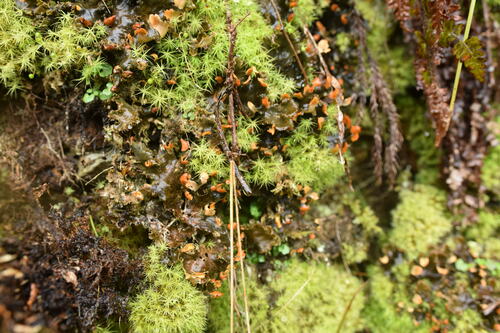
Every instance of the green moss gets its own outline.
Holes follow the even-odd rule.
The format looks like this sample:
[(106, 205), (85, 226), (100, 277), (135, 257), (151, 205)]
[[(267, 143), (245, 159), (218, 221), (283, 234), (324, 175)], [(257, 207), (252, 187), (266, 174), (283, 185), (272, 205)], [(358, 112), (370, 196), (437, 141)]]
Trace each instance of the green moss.
[(352, 36), (347, 33), (341, 32), (342, 33), (338, 33), (335, 37), (335, 43), (338, 48), (340, 51), (340, 52), (344, 53), (350, 49)]
[(369, 279), (369, 297), (362, 312), (363, 318), (365, 319), (367, 328), (369, 328), (371, 332), (376, 333), (424, 332), (429, 332), (430, 327), (425, 324), (419, 326), (415, 326), (412, 319), (407, 312), (399, 312), (396, 307), (395, 294), (395, 286), (389, 278), (385, 275), (380, 267), (373, 266), (368, 269)]
[(454, 327), (450, 332), (455, 333), (470, 332), (481, 333), (485, 333), (489, 331), (484, 328), (482, 317), (478, 312), (471, 309), (467, 309), (458, 316), (454, 317), (453, 323)]
[[(313, 262), (300, 262), (296, 260), (292, 260), (286, 270), (270, 283), (270, 287), (277, 298), (272, 314), (273, 319), (270, 324), (271, 332), (335, 332), (350, 301), (362, 284), (359, 280), (345, 271), (343, 267), (335, 265), (331, 266)], [(341, 332), (355, 332), (363, 327), (363, 322), (359, 316), (364, 300), (364, 295), (361, 291), (354, 299), (350, 308), (346, 315)]]
[(500, 177), (498, 176), (500, 172), (500, 145), (498, 145), (490, 148), (485, 158), (481, 173), (481, 178), (483, 183), (486, 188), (492, 192), (497, 196), (500, 197)]
[(106, 34), (106, 28), (100, 24), (96, 24), (90, 28), (84, 28), (77, 25), (74, 16), (68, 13), (60, 15), (53, 29), (44, 31), (43, 24), (35, 25), (32, 19), (25, 17), (22, 11), (16, 7), (15, 1), (5, 0), (0, 3), (0, 46), (3, 50), (0, 54), (0, 81), (7, 89), (11, 95), (26, 86), (22, 75), (28, 73), (32, 75), (44, 71), (50, 71), (60, 69), (69, 69), (72, 65), (77, 69), (81, 68), (86, 61), (92, 58), (95, 54), (91, 47), (97, 46), (98, 40)]
[[(153, 61), (143, 50), (134, 54), (137, 60), (146, 61), (150, 67), (145, 71), (146, 77), (154, 79), (139, 89), (144, 101), (172, 114), (179, 110), (187, 117), (193, 118), (200, 109), (206, 106), (205, 94), (211, 91), (216, 83), (215, 78), (218, 74), (223, 76), (227, 65), (229, 44), (226, 21), (226, 2), (222, 0), (215, 1), (198, 1), (194, 9), (183, 11), (180, 17), (172, 21), (171, 30), (156, 46), (160, 61)], [(242, 18), (246, 17), (238, 26), (238, 34), (235, 47), (235, 53), (238, 67), (244, 70), (252, 66), (256, 69), (252, 75), (259, 75), (268, 83), (267, 94), (273, 102), (283, 93), (291, 93), (294, 83), (277, 70), (265, 46), (275, 32), (260, 13), (260, 8), (254, 0), (247, 0), (237, 2), (230, 2), (233, 23), (239, 22)], [(177, 81), (175, 87), (165, 89), (164, 82), (170, 79)]]
[(104, 25), (98, 23), (89, 28), (78, 27), (74, 16), (70, 14), (62, 14), (59, 18), (54, 30), (48, 31), (43, 41), (43, 45), (46, 55), (42, 60), (42, 64), (47, 71), (58, 69), (67, 69), (75, 65), (79, 68), (83, 66), (89, 57), (94, 56), (93, 46), (97, 46), (97, 42), (107, 33)]
[[(297, 260), (292, 260), (286, 264), (286, 269), (274, 277), (269, 285), (265, 286), (249, 279), (247, 284), (252, 332), (268, 333), (295, 332), (335, 332), (348, 305), (357, 290), (361, 287), (361, 283), (358, 279), (346, 272), (344, 268), (336, 265), (330, 266), (314, 262), (301, 262)], [(210, 322), (209, 326), (213, 332), (229, 332), (229, 303), (228, 290), (224, 289), (225, 294), (223, 298), (211, 301), (209, 318)], [(341, 332), (355, 332), (363, 327), (363, 322), (359, 316), (364, 300), (364, 295), (362, 290), (355, 297), (343, 323)], [(242, 322), (237, 322), (238, 328), (244, 327)]]
[(134, 332), (156, 332), (161, 333), (202, 332), (206, 325), (206, 318), (207, 310), (205, 297), (185, 279), (181, 266), (167, 267), (162, 263), (162, 257), (167, 245), (156, 245), (150, 247), (146, 260), (145, 281), (148, 285), (147, 289), (133, 299), (129, 305), (131, 310), (130, 319)]
[(329, 4), (329, 0), (299, 0), (297, 7), (295, 7), (293, 11), (295, 16), (292, 22), (293, 25), (300, 29), (304, 26), (310, 26), (313, 22), (319, 18), (323, 11)]
[(484, 210), (480, 211), (478, 221), (473, 225), (467, 229), (466, 234), (467, 238), (478, 241), (497, 236), (500, 228), (500, 213), (491, 212)]
[[(237, 137), (239, 146), (243, 152), (247, 152), (251, 151), (253, 146), (259, 142), (259, 127), (257, 121), (246, 117), (239, 117), (238, 122)], [(231, 141), (229, 137), (229, 142)]]
[(36, 68), (36, 60), (39, 53), (40, 46), (35, 39), (35, 28), (30, 18), (24, 17), (22, 11), (16, 7), (15, 1), (11, 0), (5, 0), (0, 3), (0, 48), (3, 50), (0, 53), (0, 82), (8, 88), (8, 92), (12, 94), (24, 86), (21, 74), (24, 71), (34, 72)]
[(404, 189), (400, 192), (400, 199), (401, 201), (392, 213), (392, 223), (393, 229), (390, 234), (389, 241), (395, 246), (404, 251), (409, 259), (414, 259), (421, 253), (425, 253), (429, 246), (437, 244), (443, 236), (451, 230), (452, 224), (451, 220), (446, 211), (446, 198), (443, 192), (434, 187), (426, 185), (416, 185), (414, 190)]
[(434, 147), (434, 131), (431, 125), (430, 120), (426, 118), (425, 106), (423, 101), (407, 96), (401, 96), (395, 100), (398, 110), (400, 110), (402, 122), (406, 128), (403, 131), (406, 141), (410, 147), (412, 152), (416, 155), (416, 169), (415, 182), (423, 184), (436, 184), (440, 178), (439, 167), (442, 151)]
[(253, 183), (260, 186), (265, 187), (269, 186), (276, 183), (284, 172), (284, 165), (282, 161), (276, 156), (267, 157), (257, 158), (253, 163), (251, 171), (249, 176), (249, 180)]
[[(343, 168), (338, 159), (338, 156), (332, 153), (328, 147), (328, 143), (326, 139), (327, 135), (334, 135), (334, 129), (330, 126), (327, 123), (319, 135), (315, 134), (312, 119), (303, 119), (286, 142), (289, 146), (284, 154), (290, 158), (286, 165), (288, 174), (293, 181), (299, 184), (311, 186), (315, 191), (322, 191), (327, 187), (337, 183), (344, 174)], [(328, 122), (333, 121), (328, 118)]]
[(219, 150), (213, 147), (206, 141), (202, 139), (198, 144), (194, 144), (192, 150), (189, 166), (191, 170), (195, 172), (198, 176), (203, 173), (211, 174), (216, 173), (216, 177), (221, 180), (229, 177), (229, 165), (227, 161), (226, 156)]
[(478, 244), (478, 252), (482, 257), (490, 259), (499, 259), (500, 247), (500, 239), (497, 237), (500, 229), (500, 213), (492, 211), (482, 210), (479, 214), (479, 218), (477, 222), (468, 228), (465, 232), (467, 239), (474, 242), (474, 244)]
[(342, 201), (344, 205), (350, 208), (354, 216), (352, 220), (353, 225), (359, 225), (362, 231), (361, 234), (342, 243), (342, 256), (345, 261), (350, 264), (362, 262), (368, 258), (370, 243), (370, 238), (371, 238), (377, 235), (382, 231), (378, 224), (378, 218), (370, 207), (365, 203), (353, 192), (349, 192), (342, 196)]

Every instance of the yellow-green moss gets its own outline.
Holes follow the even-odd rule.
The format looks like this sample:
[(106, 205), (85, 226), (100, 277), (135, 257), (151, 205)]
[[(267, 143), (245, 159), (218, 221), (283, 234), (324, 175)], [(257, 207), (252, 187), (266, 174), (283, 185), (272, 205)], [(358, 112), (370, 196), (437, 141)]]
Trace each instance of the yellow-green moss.
[[(145, 49), (139, 49), (132, 53), (135, 59), (150, 64), (145, 72), (150, 82), (139, 89), (143, 101), (172, 114), (181, 111), (185, 117), (193, 118), (200, 109), (206, 107), (205, 95), (216, 85), (215, 77), (219, 75), (223, 76), (227, 65), (229, 44), (226, 20), (226, 1), (219, 0), (198, 1), (192, 10), (187, 9), (181, 12), (179, 17), (171, 21), (171, 29), (155, 47), (159, 56), (159, 61), (153, 60)], [(273, 102), (283, 93), (290, 93), (294, 86), (293, 81), (287, 78), (275, 67), (265, 46), (270, 40), (275, 32), (260, 13), (260, 9), (256, 2), (252, 0), (229, 2), (234, 24), (245, 18), (237, 28), (238, 33), (235, 48), (235, 56), (238, 60), (237, 66), (244, 70), (253, 66), (255, 70), (251, 76), (259, 75), (268, 83), (267, 94)], [(175, 87), (165, 88), (163, 83), (171, 78), (176, 81)]]
[(30, 19), (23, 16), (23, 12), (16, 7), (15, 1), (11, 0), (4, 0), (0, 2), (0, 50), (0, 75), (1, 83), (8, 88), (9, 92), (13, 93), (20, 89), (24, 86), (21, 74), (24, 71), (35, 71), (36, 58), (39, 53), (40, 46), (35, 39), (35, 27)]
[[(272, 311), (273, 320), (269, 324), (269, 332), (335, 332), (340, 324), (342, 317), (355, 293), (361, 287), (361, 281), (346, 272), (344, 267), (336, 265), (330, 266), (314, 262), (300, 262), (296, 260), (292, 260), (287, 268), (275, 279), (269, 285), (276, 298), (275, 306)], [(363, 322), (359, 315), (364, 301), (364, 295), (362, 291), (355, 297), (349, 310), (346, 315), (341, 332), (355, 332), (363, 327)]]
[(500, 196), (500, 177), (498, 176), (500, 171), (500, 145), (491, 148), (485, 158), (482, 170), (482, 176), (481, 176), (483, 183), (486, 187), (488, 189)]
[[(363, 322), (359, 315), (364, 303), (364, 292), (358, 290), (361, 286), (361, 281), (345, 271), (343, 267), (336, 265), (330, 266), (315, 262), (301, 262), (295, 259), (289, 262), (285, 270), (277, 274), (268, 285), (262, 285), (251, 279), (247, 280), (252, 331), (258, 333), (300, 333), (304, 332), (319, 333), (335, 332), (348, 306), (356, 291), (360, 292), (354, 298), (350, 308), (345, 317), (341, 332), (354, 332), (363, 328)], [(229, 332), (229, 305), (228, 290), (224, 289), (225, 294), (223, 298), (211, 301), (209, 318), (210, 322), (209, 327), (212, 332)], [(236, 327), (243, 328), (243, 322), (238, 322)], [(241, 305), (243, 298), (239, 297)]]
[(419, 326), (415, 326), (411, 317), (405, 311), (401, 312), (397, 310), (395, 296), (395, 286), (388, 276), (386, 276), (381, 268), (377, 266), (373, 266), (368, 269), (369, 279), (369, 297), (363, 310), (362, 315), (366, 323), (366, 327), (373, 333), (394, 333), (411, 332), (420, 333), (429, 332), (430, 327), (424, 323)]
[(289, 146), (284, 154), (290, 158), (287, 164), (287, 172), (291, 179), (298, 184), (311, 186), (315, 191), (322, 191), (327, 187), (335, 184), (344, 174), (343, 168), (338, 159), (337, 155), (332, 153), (328, 146), (327, 135), (335, 135), (335, 129), (331, 125), (332, 119), (329, 118), (321, 131), (320, 135), (315, 135), (312, 119), (303, 119), (286, 142)]
[(465, 232), (467, 239), (476, 242), (481, 252), (477, 254), (484, 258), (493, 259), (500, 259), (500, 240), (498, 236), (500, 229), (500, 213), (484, 210), (479, 212), (479, 218), (477, 222), (468, 228)]
[(207, 309), (205, 296), (185, 279), (184, 272), (180, 266), (166, 267), (162, 262), (162, 257), (166, 249), (166, 245), (155, 245), (150, 247), (145, 264), (145, 281), (148, 285), (147, 289), (135, 297), (129, 304), (131, 310), (130, 319), (134, 333), (176, 333), (201, 332), (205, 329)]
[(317, 20), (323, 11), (329, 4), (329, 0), (300, 0), (297, 4), (293, 11), (295, 15), (291, 23), (297, 27), (298, 29), (302, 29), (303, 26), (308, 26), (312, 24), (316, 20)]
[(14, 0), (5, 0), (0, 2), (0, 49), (0, 82), (7, 88), (9, 93), (14, 93), (22, 89), (25, 85), (24, 75), (29, 74), (33, 77), (38, 73), (60, 69), (67, 69), (72, 65), (78, 71), (88, 59), (95, 55), (92, 46), (97, 46), (98, 40), (106, 34), (106, 28), (100, 24), (96, 24), (89, 28), (85, 28), (77, 25), (75, 17), (68, 13), (60, 15), (54, 27), (50, 30), (44, 30), (43, 24), (35, 25), (32, 19), (24, 16), (22, 10), (18, 9)]
[(452, 226), (452, 222), (446, 211), (446, 197), (444, 192), (432, 186), (426, 185), (415, 185), (414, 190), (406, 189), (401, 190), (400, 195), (401, 201), (392, 213), (392, 224), (393, 228), (389, 236), (389, 241), (395, 246), (404, 251), (409, 259), (414, 259), (421, 253), (425, 253), (429, 246), (437, 244), (443, 236), (451, 230)]
[(274, 156), (269, 157), (265, 157), (259, 158), (253, 161), (252, 168), (249, 176), (249, 180), (253, 183), (260, 186), (266, 187), (276, 183), (284, 173), (284, 164), (280, 157)]
[(454, 317), (452, 321), (454, 328), (449, 332), (456, 333), (472, 332), (477, 333), (485, 333), (489, 331), (484, 328), (483, 321), (481, 314), (471, 309), (467, 309), (459, 315)]
[(189, 165), (190, 169), (198, 175), (202, 173), (212, 174), (216, 172), (216, 177), (221, 180), (227, 178), (229, 175), (229, 165), (226, 157), (220, 150), (216, 148), (211, 146), (209, 142), (202, 140), (198, 144), (194, 144)]
[(378, 224), (379, 220), (371, 208), (352, 192), (350, 192), (343, 195), (342, 202), (349, 207), (354, 215), (352, 222), (355, 225), (360, 225), (362, 228), (362, 234), (342, 243), (342, 257), (348, 264), (359, 263), (367, 259), (370, 245), (370, 239), (382, 231)]

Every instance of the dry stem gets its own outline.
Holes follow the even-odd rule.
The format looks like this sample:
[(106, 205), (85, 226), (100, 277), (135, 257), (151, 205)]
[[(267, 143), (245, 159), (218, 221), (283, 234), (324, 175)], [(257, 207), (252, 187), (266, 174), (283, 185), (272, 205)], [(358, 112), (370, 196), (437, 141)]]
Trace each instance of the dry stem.
[(304, 78), (305, 83), (308, 84), (308, 80), (306, 71), (305, 70), (298, 54), (286, 30), (280, 15), (279, 10), (274, 0), (271, 0), (271, 3), (276, 13), (279, 22), (281, 27), (281, 31), (282, 31), (291, 49), (299, 67), (302, 74)]

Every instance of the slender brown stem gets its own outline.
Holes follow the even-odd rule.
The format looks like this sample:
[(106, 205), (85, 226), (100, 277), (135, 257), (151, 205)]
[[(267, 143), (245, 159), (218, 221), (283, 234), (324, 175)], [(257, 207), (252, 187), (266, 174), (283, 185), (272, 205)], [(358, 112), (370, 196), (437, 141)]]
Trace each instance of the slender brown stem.
[(270, 0), (273, 7), (281, 27), (281, 31), (282, 31), (291, 49), (299, 67), (302, 74), (304, 78), (305, 83), (308, 84), (308, 79), (307, 74), (301, 61), (297, 51), (296, 50), (291, 40), (289, 35), (286, 30), (280, 15), (279, 10), (274, 0)]
[(230, 332), (233, 333), (234, 331), (234, 325), (235, 293), (235, 285), (234, 262), (234, 232), (233, 228), (234, 222), (234, 194), (235, 172), (234, 162), (232, 159), (230, 162), (230, 221), (229, 225), (230, 235)]
[(352, 304), (355, 298), (359, 293), (365, 286), (367, 282), (364, 282), (364, 283), (359, 286), (361, 287), (358, 287), (352, 296), (347, 306), (344, 310), (341, 320), (337, 329), (336, 333), (340, 333), (348, 313), (352, 306)]
[(325, 60), (324, 59), (321, 53), (315, 40), (307, 26), (304, 26), (303, 29), (305, 34), (308, 38), (313, 46), (323, 68), (323, 74), (328, 77), (332, 80), (332, 84), (334, 88), (339, 90), (339, 94), (337, 98), (337, 100), (338, 104), (342, 104), (343, 98), (343, 92), (340, 84), (336, 78), (331, 74)]
[(239, 217), (239, 206), (237, 193), (236, 188), (236, 184), (234, 184), (234, 191), (233, 189), (234, 197), (234, 202), (237, 231), (237, 237), (238, 257), (240, 261), (241, 283), (242, 281), (244, 303), (245, 311), (245, 320), (247, 331), (247, 333), (251, 333), (250, 318), (250, 313), (248, 303), (246, 284), (244, 269), (244, 254), (242, 244), (241, 235), (241, 231)]

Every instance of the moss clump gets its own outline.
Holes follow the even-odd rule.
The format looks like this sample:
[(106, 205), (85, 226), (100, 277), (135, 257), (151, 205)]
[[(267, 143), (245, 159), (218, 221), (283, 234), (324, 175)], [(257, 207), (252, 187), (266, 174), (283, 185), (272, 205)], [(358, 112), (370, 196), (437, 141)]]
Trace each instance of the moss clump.
[(330, 117), (318, 135), (314, 132), (313, 120), (304, 118), (286, 141), (287, 147), (285, 154), (290, 158), (286, 166), (288, 174), (293, 181), (299, 184), (311, 186), (317, 191), (321, 191), (327, 187), (336, 183), (344, 174), (343, 168), (339, 161), (337, 156), (328, 149), (328, 137), (335, 136), (335, 127), (332, 125), (334, 117)]
[[(332, 266), (313, 262), (301, 262), (297, 260), (293, 260), (287, 263), (287, 268), (276, 276), (269, 285), (262, 285), (252, 279), (248, 280), (247, 285), (252, 331), (261, 333), (302, 332), (335, 332), (349, 303), (356, 292), (361, 286), (361, 281), (346, 272), (344, 268), (336, 265)], [(209, 317), (210, 321), (209, 327), (215, 332), (229, 332), (229, 292), (226, 290), (223, 298), (211, 301)], [(363, 328), (363, 322), (359, 316), (364, 302), (364, 295), (361, 290), (355, 297), (342, 325), (341, 332), (354, 332)], [(238, 327), (243, 327), (244, 323), (240, 322)]]
[(180, 266), (168, 268), (161, 263), (162, 255), (166, 249), (165, 245), (150, 246), (146, 261), (145, 280), (149, 287), (130, 302), (131, 313), (130, 318), (134, 332), (156, 332), (161, 333), (202, 332), (206, 325), (206, 316), (207, 310), (205, 297), (185, 279), (183, 271)]
[[(272, 313), (273, 320), (269, 323), (271, 332), (335, 332), (341, 322), (342, 317), (356, 291), (361, 287), (361, 283), (358, 279), (346, 272), (344, 268), (336, 265), (332, 266), (311, 262), (307, 263), (292, 260), (286, 270), (270, 283), (270, 287), (277, 298)], [(364, 327), (359, 315), (364, 303), (364, 295), (361, 291), (355, 297), (349, 310), (346, 315), (341, 332), (354, 332)]]
[(481, 333), (485, 333), (489, 331), (484, 328), (482, 317), (480, 313), (471, 309), (467, 309), (458, 316), (454, 317), (452, 321), (455, 327), (449, 332), (455, 333), (470, 332)]
[(446, 198), (444, 193), (433, 186), (423, 185), (416, 185), (413, 190), (403, 189), (400, 193), (400, 197), (401, 201), (392, 213), (392, 221), (393, 229), (389, 237), (390, 242), (404, 251), (409, 259), (414, 259), (421, 253), (425, 253), (429, 246), (437, 244), (444, 235), (452, 229), (452, 222), (446, 211)]
[[(169, 33), (154, 47), (159, 57), (158, 59), (151, 58), (143, 47), (139, 47), (132, 54), (138, 62), (147, 63), (149, 68), (144, 71), (149, 83), (139, 89), (144, 104), (149, 103), (163, 111), (173, 114), (179, 110), (188, 118), (194, 118), (197, 111), (206, 106), (205, 96), (216, 85), (215, 76), (224, 74), (226, 68), (229, 45), (226, 20), (226, 2), (222, 0), (211, 1), (199, 1), (194, 8), (182, 11), (180, 16), (171, 20)], [(247, 68), (255, 67), (252, 76), (259, 75), (268, 83), (267, 94), (273, 102), (283, 93), (290, 93), (293, 88), (293, 82), (278, 71), (274, 65), (265, 45), (275, 32), (260, 13), (260, 8), (254, 0), (244, 0), (246, 1), (230, 2), (233, 24), (246, 17), (238, 26), (238, 33), (235, 48), (235, 55), (238, 60), (237, 66), (245, 72)], [(164, 82), (173, 79), (176, 83), (174, 87), (165, 87)]]
[(266, 187), (276, 183), (284, 172), (284, 165), (282, 161), (279, 157), (275, 156), (265, 157), (257, 158), (253, 163), (249, 179), (252, 183), (264, 187)]
[[(342, 256), (343, 260), (350, 264), (359, 263), (367, 259), (370, 245), (370, 240), (382, 231), (378, 224), (379, 220), (371, 208), (358, 193), (352, 192), (347, 192), (338, 197), (338, 189), (333, 190), (334, 197), (326, 195), (320, 200), (320, 204), (313, 207), (312, 214), (313, 218), (326, 219), (328, 224), (338, 224), (329, 232), (337, 233), (342, 243)], [(338, 220), (329, 220), (333, 216), (343, 216)]]
[(216, 174), (217, 178), (222, 179), (229, 177), (229, 168), (226, 157), (221, 151), (217, 149), (212, 147), (206, 140), (202, 140), (198, 144), (193, 145), (192, 153), (190, 161), (189, 166), (198, 176), (203, 173), (210, 175), (212, 174)]
[(479, 243), (482, 251), (481, 256), (487, 258), (497, 259), (499, 257), (500, 249), (500, 241), (497, 236), (500, 229), (500, 214), (497, 212), (492, 212), (484, 210), (479, 213), (479, 218), (477, 222), (466, 230), (465, 234), (468, 239)]
[(291, 23), (299, 29), (302, 29), (303, 26), (307, 26), (311, 25), (313, 21), (317, 20), (324, 10), (329, 4), (329, 0), (303, 0), (299, 1), (297, 7), (294, 8), (293, 12), (295, 15)]
[(497, 146), (491, 148), (484, 161), (482, 172), (482, 180), (484, 185), (498, 196), (500, 196), (500, 177), (497, 176), (500, 171), (500, 145)]
[(106, 29), (102, 24), (95, 24), (90, 28), (77, 27), (74, 16), (70, 14), (62, 14), (59, 18), (54, 30), (48, 31), (43, 41), (42, 45), (45, 51), (45, 56), (42, 60), (42, 64), (46, 71), (61, 69), (66, 69), (77, 64), (77, 68), (81, 68), (86, 61), (94, 56), (94, 52), (90, 47), (96, 46), (100, 38), (107, 34)]
[[(260, 129), (257, 121), (246, 117), (239, 117), (238, 122), (237, 137), (239, 146), (243, 152), (247, 152), (251, 151), (257, 145), (260, 140), (258, 135)], [(230, 136), (228, 136), (228, 142), (232, 142)]]
[(22, 11), (16, 7), (15, 1), (5, 0), (0, 3), (0, 47), (2, 51), (0, 54), (0, 80), (3, 85), (7, 87), (9, 93), (13, 93), (22, 88), (23, 86), (21, 75), (22, 71), (28, 71), (33, 72), (35, 69), (35, 61), (38, 54), (40, 46), (35, 39), (35, 28), (30, 19), (24, 17)]
[(60, 69), (67, 69), (75, 64), (78, 70), (86, 61), (94, 56), (94, 51), (90, 48), (96, 45), (99, 39), (107, 33), (104, 25), (96, 24), (90, 28), (86, 28), (77, 25), (74, 16), (68, 13), (60, 15), (53, 29), (49, 30), (43, 29), (43, 24), (35, 25), (32, 19), (25, 17), (20, 9), (16, 7), (15, 1), (5, 0), (0, 3), (0, 49), (0, 82), (8, 89), (8, 93), (12, 94), (22, 89), (25, 85), (23, 81), (23, 73), (29, 73), (32, 79), (36, 73), (43, 71), (50, 71)]
[(406, 311), (398, 312), (396, 308), (395, 293), (395, 286), (388, 277), (384, 275), (383, 270), (379, 267), (373, 266), (368, 269), (369, 279), (369, 297), (363, 310), (362, 315), (366, 322), (366, 326), (374, 333), (384, 333), (417, 332), (429, 332), (429, 328), (426, 324), (418, 326), (414, 325), (412, 319)]

